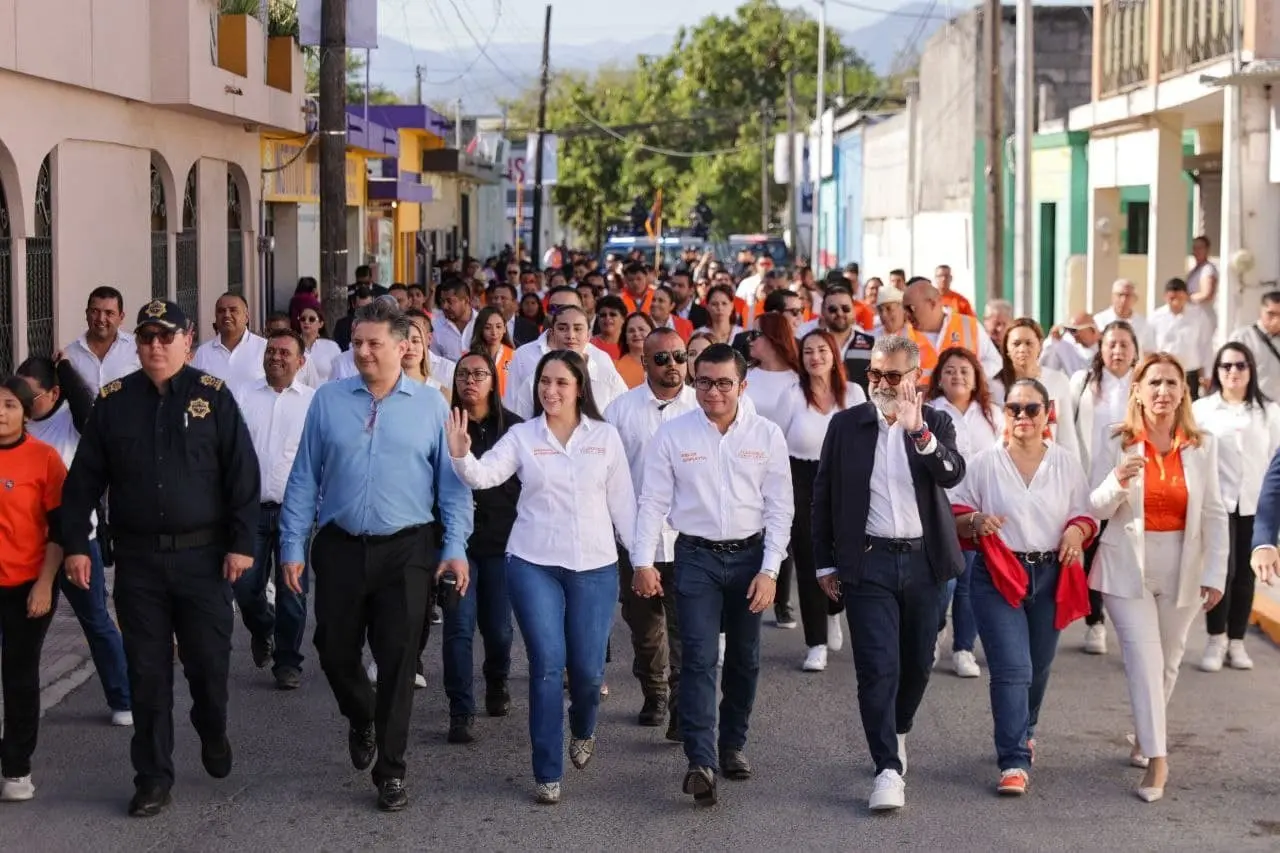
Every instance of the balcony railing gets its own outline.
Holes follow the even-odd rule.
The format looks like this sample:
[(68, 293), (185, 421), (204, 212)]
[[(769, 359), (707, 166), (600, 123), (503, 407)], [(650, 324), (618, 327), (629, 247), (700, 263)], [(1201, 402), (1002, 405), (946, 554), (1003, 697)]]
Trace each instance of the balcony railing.
[(1159, 0), (1099, 0), (1097, 12), (1101, 22), (1101, 41), (1097, 49), (1101, 49), (1101, 92), (1111, 94), (1142, 84), (1148, 79), (1150, 64), (1149, 34), (1151, 17), (1149, 6), (1159, 4)]
[(1237, 14), (1238, 0), (1095, 0), (1096, 95), (1106, 97), (1187, 72), (1199, 66), (1231, 55), (1234, 45), (1233, 37), (1240, 25)]
[(1235, 0), (1166, 0), (1160, 4), (1161, 19), (1160, 58), (1160, 77), (1172, 76), (1200, 64), (1230, 55), (1233, 48), (1233, 33), (1239, 22), (1235, 20), (1237, 4)]

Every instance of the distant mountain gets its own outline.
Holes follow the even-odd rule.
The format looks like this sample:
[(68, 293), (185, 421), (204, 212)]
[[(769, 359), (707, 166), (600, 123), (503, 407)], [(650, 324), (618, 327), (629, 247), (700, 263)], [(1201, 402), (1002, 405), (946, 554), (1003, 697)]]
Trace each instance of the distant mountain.
[[(379, 35), (379, 48), (371, 53), (370, 74), (373, 81), (381, 83), (408, 100), (416, 98), (415, 65), (424, 68), (423, 101), (440, 105), (462, 98), (464, 111), (471, 114), (496, 113), (501, 99), (511, 99), (537, 84), (541, 46), (537, 42), (491, 45), (483, 57), (474, 46), (445, 51), (421, 50), (387, 35)], [(909, 59), (945, 21), (938, 18), (920, 18), (912, 15), (939, 14), (937, 4), (917, 2), (862, 28), (841, 34), (845, 44), (854, 47), (880, 74), (895, 71), (894, 62), (901, 56)], [(591, 71), (612, 63), (627, 65), (638, 55), (665, 53), (672, 46), (674, 32), (631, 41), (610, 40), (586, 45), (551, 45), (551, 63), (553, 68)]]

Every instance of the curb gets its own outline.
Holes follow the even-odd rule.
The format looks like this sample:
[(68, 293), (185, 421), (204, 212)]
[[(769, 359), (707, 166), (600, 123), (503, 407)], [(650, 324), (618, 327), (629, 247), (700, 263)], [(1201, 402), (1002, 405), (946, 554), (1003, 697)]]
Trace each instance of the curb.
[(1280, 645), (1280, 604), (1265, 594), (1256, 594), (1250, 619), (1250, 624), (1255, 624), (1275, 643)]

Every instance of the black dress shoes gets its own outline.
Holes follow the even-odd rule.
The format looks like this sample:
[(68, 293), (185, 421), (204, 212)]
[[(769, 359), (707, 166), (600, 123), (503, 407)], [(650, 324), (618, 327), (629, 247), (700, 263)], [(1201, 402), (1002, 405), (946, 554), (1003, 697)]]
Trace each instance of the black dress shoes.
[(721, 750), (720, 758), (721, 770), (722, 775), (731, 780), (745, 780), (752, 777), (752, 769), (743, 751), (738, 749)]
[(475, 738), (472, 728), (474, 717), (467, 715), (458, 715), (450, 718), (450, 724), (447, 736), (448, 743), (455, 744), (466, 744), (474, 742)]
[(645, 698), (642, 708), (638, 714), (637, 721), (640, 726), (651, 727), (659, 727), (667, 717), (668, 711), (668, 705), (666, 697), (659, 695), (650, 695)]
[(494, 680), (487, 683), (485, 702), (487, 714), (492, 717), (501, 717), (506, 716), (510, 713), (511, 698), (505, 680)]
[(375, 726), (371, 723), (361, 728), (353, 726), (349, 729), (349, 753), (353, 767), (358, 770), (367, 770), (372, 764), (376, 754)]
[(378, 791), (377, 806), (380, 811), (389, 812), (399, 811), (406, 807), (408, 803), (407, 792), (402, 779), (394, 778), (382, 780), (378, 785)]
[(159, 815), (163, 809), (171, 803), (171, 796), (169, 790), (156, 785), (140, 785), (137, 789), (128, 806), (128, 813), (130, 817), (147, 818)]
[(232, 770), (232, 750), (228, 739), (224, 736), (218, 739), (213, 739), (202, 742), (201, 756), (203, 765), (209, 775), (216, 779), (226, 778)]

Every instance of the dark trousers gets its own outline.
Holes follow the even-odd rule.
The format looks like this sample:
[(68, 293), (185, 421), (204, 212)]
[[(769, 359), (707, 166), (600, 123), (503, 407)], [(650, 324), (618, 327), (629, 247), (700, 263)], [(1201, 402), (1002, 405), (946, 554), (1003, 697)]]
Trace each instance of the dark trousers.
[(927, 686), (932, 667), (939, 620), (941, 584), (936, 582), (923, 550), (895, 553), (875, 544), (864, 554), (860, 581), (842, 584), (857, 677), (860, 714), (876, 773), (889, 769), (903, 772), (897, 745), (897, 735), (909, 732)]
[[(353, 537), (330, 523), (317, 533), (312, 549), (315, 580), (315, 643), (321, 668), (328, 679), (341, 713), (357, 729), (374, 723), (378, 755), (372, 771), (375, 783), (387, 778), (403, 778), (419, 639), (423, 629), (428, 591), (433, 582), (434, 552), (427, 527), (415, 528), (390, 537)], [(366, 636), (378, 671), (376, 693), (365, 671), (361, 659)]]
[(640, 685), (644, 697), (662, 696), (668, 699), (670, 711), (674, 718), (678, 704), (678, 692), (681, 673), (681, 651), (679, 621), (677, 613), (673, 563), (658, 563), (654, 566), (659, 572), (663, 593), (661, 597), (645, 599), (635, 594), (632, 586), (633, 568), (626, 550), (619, 548), (620, 592), (622, 615), (630, 630), (634, 655), (632, 671)]
[(1256, 579), (1251, 564), (1254, 517), (1231, 512), (1229, 516), (1229, 529), (1230, 553), (1228, 567), (1228, 576), (1222, 599), (1206, 616), (1206, 624), (1209, 635), (1227, 634), (1229, 640), (1242, 640), (1247, 630), (1252, 610)]
[(225, 736), (227, 724), (228, 676), (233, 626), (232, 591), (223, 571), (224, 550), (216, 545), (173, 552), (117, 550), (114, 598), (125, 650), (133, 704), (134, 728), (131, 750), (136, 785), (155, 785), (167, 790), (174, 783), (173, 742), (174, 637), (181, 649), (181, 660), (192, 698), (191, 722), (202, 740), (217, 740)]
[(98, 540), (90, 540), (91, 575), (89, 589), (84, 589), (70, 582), (64, 573), (59, 573), (59, 587), (78, 620), (88, 644), (92, 658), (109, 707), (113, 711), (130, 711), (131, 703), (127, 667), (121, 635), (108, 610), (105, 569)]
[(784, 617), (793, 619), (793, 614), (791, 602), (793, 581), (796, 573), (792, 546), (789, 546), (786, 555), (781, 564), (776, 586), (776, 594), (774, 607), (775, 617), (778, 621), (784, 621)]
[(801, 620), (807, 646), (827, 645), (827, 616), (839, 614), (844, 608), (843, 601), (832, 601), (822, 590), (817, 581), (812, 545), (811, 512), (813, 484), (818, 462), (790, 458), (795, 511), (791, 531), (791, 544), (798, 590)]
[(1201, 391), (1200, 385), (1201, 375), (1201, 370), (1198, 369), (1186, 372), (1186, 380), (1190, 396), (1193, 401), (1199, 398)]
[[(1085, 620), (1087, 627), (1105, 623), (1102, 594), (1100, 591), (1090, 589), (1088, 593), (1089, 597), (1090, 611)], [(1102, 535), (1109, 521), (1100, 521), (1096, 536), (1084, 553), (1084, 566), (1087, 572), (1091, 569), (1098, 550)]]
[[(254, 637), (264, 638), (269, 635), (274, 638), (274, 670), (279, 671), (284, 668), (301, 669), (303, 658), (301, 650), (305, 634), (309, 577), (305, 568), (301, 579), (302, 595), (296, 594), (285, 584), (280, 559), (279, 504), (263, 504), (260, 511), (258, 532), (255, 542), (254, 565), (235, 582), (233, 590), (245, 626)], [(266, 598), (268, 579), (274, 576), (275, 600), (274, 607)]]
[(17, 586), (0, 588), (0, 687), (3, 697), (3, 735), (0, 739), (0, 775), (7, 778), (21, 778), (31, 774), (31, 760), (37, 745), (40, 714), (40, 664), (42, 648), (57, 602), (56, 585), (50, 613), (36, 619), (27, 618), (27, 600), (35, 582), (29, 582)]
[(450, 716), (471, 716), (475, 715), (473, 646), (475, 633), (478, 626), (484, 645), (483, 673), (488, 684), (505, 683), (509, 675), (513, 637), (512, 609), (506, 579), (505, 554), (481, 557), (470, 557), (470, 585), (456, 606), (444, 608), (442, 643), (444, 687), (449, 700)]
[[(736, 553), (720, 553), (690, 544), (683, 536), (676, 541), (674, 577), (682, 651), (679, 721), (685, 753), (690, 765), (718, 769), (718, 750), (744, 748), (758, 680), (761, 614), (752, 614), (748, 607), (747, 590), (762, 566), (764, 552), (761, 542)], [(717, 736), (716, 683), (719, 633), (723, 627), (727, 641), (721, 680), (722, 698), (719, 704), (719, 727)]]

